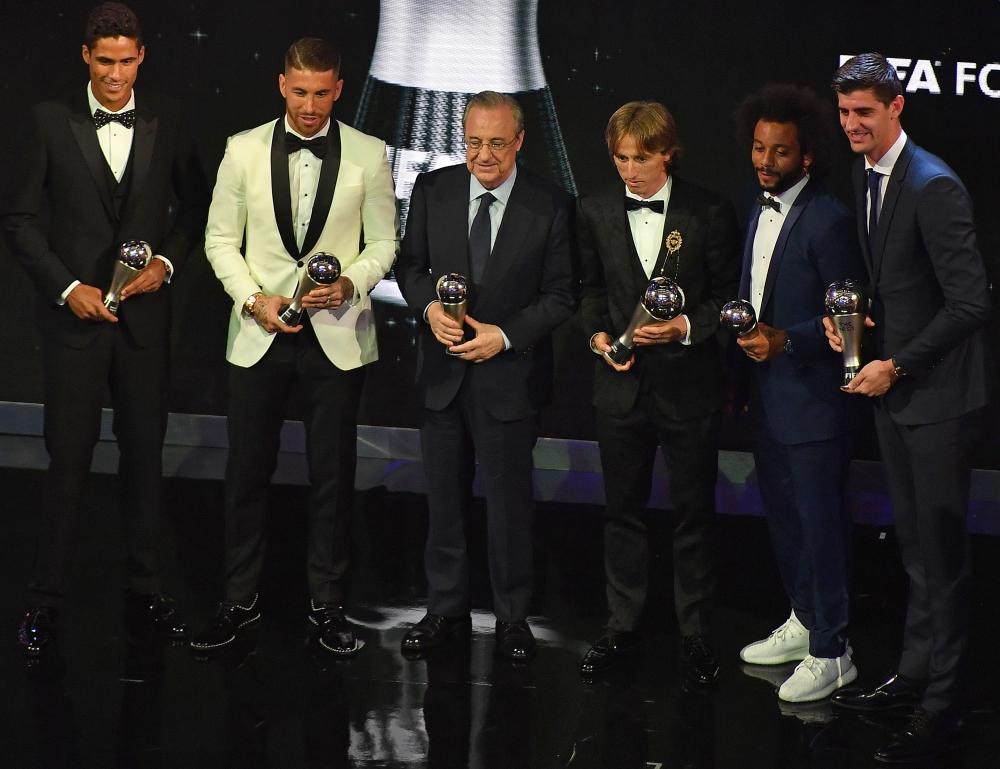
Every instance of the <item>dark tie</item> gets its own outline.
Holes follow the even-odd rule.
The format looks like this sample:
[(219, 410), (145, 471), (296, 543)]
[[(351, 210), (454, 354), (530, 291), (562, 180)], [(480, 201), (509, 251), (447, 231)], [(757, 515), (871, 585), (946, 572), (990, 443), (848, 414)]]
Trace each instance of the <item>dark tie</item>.
[(285, 142), (287, 153), (291, 154), (300, 150), (309, 150), (315, 156), (321, 160), (325, 157), (329, 145), (327, 136), (322, 136), (311, 139), (303, 139), (291, 133), (285, 133)]
[(761, 193), (757, 198), (757, 203), (762, 207), (762, 211), (767, 208), (772, 208), (775, 212), (780, 213), (781, 211), (781, 203), (774, 198)]
[(126, 128), (133, 129), (135, 122), (135, 111), (134, 109), (116, 113), (109, 113), (99, 108), (95, 110), (93, 117), (97, 128), (101, 128), (111, 122), (118, 122)]
[(868, 229), (869, 245), (873, 243), (877, 229), (879, 213), (880, 199), (880, 180), (882, 175), (874, 169), (868, 169), (867, 174), (867, 178), (869, 201), (869, 218)]
[(489, 191), (479, 196), (480, 205), (472, 224), (469, 235), (469, 247), (470, 263), (473, 282), (478, 283), (482, 278), (491, 249), (491, 221), (489, 209), (491, 203), (496, 199)]
[(631, 211), (638, 210), (642, 208), (646, 208), (660, 214), (664, 212), (664, 200), (651, 200), (643, 201), (633, 198), (625, 197), (625, 211)]

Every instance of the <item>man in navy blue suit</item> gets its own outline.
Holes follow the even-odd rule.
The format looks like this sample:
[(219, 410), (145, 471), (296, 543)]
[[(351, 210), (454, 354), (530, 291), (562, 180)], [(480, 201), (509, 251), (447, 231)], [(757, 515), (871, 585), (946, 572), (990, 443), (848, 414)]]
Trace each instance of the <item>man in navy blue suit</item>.
[(840, 389), (842, 360), (827, 346), (822, 323), (825, 288), (832, 282), (865, 274), (852, 217), (844, 206), (821, 187), (814, 177), (824, 169), (834, 116), (811, 90), (789, 85), (770, 85), (748, 98), (738, 110), (741, 138), (751, 145), (751, 159), (762, 191), (748, 223), (739, 296), (754, 304), (760, 333), (736, 340), (753, 364), (749, 379), (749, 410), (753, 425), (755, 463), (775, 555), (792, 610), (789, 618), (766, 638), (744, 647), (740, 657), (749, 664), (774, 665), (799, 660), (799, 664), (777, 692), (788, 703), (820, 700), (857, 677), (847, 641), (851, 520), (842, 497), (847, 475), (855, 403)]
[[(984, 325), (990, 313), (989, 279), (976, 243), (971, 200), (958, 175), (941, 160), (913, 143), (902, 129), (903, 88), (894, 69), (880, 53), (865, 53), (848, 60), (834, 75), (841, 125), (857, 158), (853, 175), (859, 238), (869, 277), (873, 305), (867, 324), (873, 328), (876, 358), (865, 365), (851, 383), (849, 392), (873, 399), (877, 435), (891, 497), (902, 562), (909, 578), (909, 596), (898, 673), (874, 689), (839, 692), (834, 704), (853, 710), (871, 712), (913, 709), (910, 723), (874, 757), (884, 763), (922, 761), (942, 754), (958, 724), (968, 646), (968, 619), (972, 578), (966, 522), (971, 476), (971, 448), (989, 392)], [(840, 349), (841, 341), (830, 325), (826, 330), (833, 349)]]

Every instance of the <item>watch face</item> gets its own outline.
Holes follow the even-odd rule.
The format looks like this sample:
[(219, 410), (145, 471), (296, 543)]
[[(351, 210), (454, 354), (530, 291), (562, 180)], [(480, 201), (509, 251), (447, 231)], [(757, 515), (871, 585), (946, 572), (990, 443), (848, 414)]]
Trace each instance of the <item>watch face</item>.
[(786, 340), (783, 346), (783, 349), (786, 354), (793, 354), (793, 349), (792, 342), (790, 338), (786, 338)]

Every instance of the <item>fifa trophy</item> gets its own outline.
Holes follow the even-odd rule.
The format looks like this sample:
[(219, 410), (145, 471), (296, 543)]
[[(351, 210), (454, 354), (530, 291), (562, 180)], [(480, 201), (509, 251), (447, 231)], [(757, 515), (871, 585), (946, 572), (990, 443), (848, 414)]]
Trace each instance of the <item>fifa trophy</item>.
[(841, 389), (845, 388), (854, 378), (861, 368), (861, 344), (867, 305), (862, 287), (855, 281), (849, 279), (835, 282), (828, 287), (825, 296), (825, 305), (835, 328), (843, 344), (842, 351), (844, 368)]
[(720, 314), (720, 325), (736, 334), (739, 338), (746, 339), (754, 338), (760, 333), (754, 308), (748, 300), (737, 299), (726, 303), (722, 308)]
[(148, 265), (152, 257), (152, 250), (149, 244), (144, 241), (135, 240), (122, 243), (114, 267), (111, 281), (103, 301), (104, 305), (112, 315), (117, 315), (122, 290), (137, 277), (139, 273)]
[[(466, 278), (458, 273), (450, 273), (440, 277), (437, 282), (436, 287), (437, 294), (445, 313), (457, 321), (460, 325), (464, 324), (467, 309), (468, 285)], [(454, 353), (446, 349), (447, 354), (459, 357), (460, 353)], [(460, 344), (466, 341), (463, 333), (463, 338), (455, 344)]]
[(280, 320), (287, 325), (297, 325), (303, 312), (302, 301), (304, 296), (314, 289), (322, 285), (329, 285), (337, 281), (341, 273), (341, 266), (339, 260), (331, 254), (324, 252), (316, 252), (308, 261), (305, 271), (300, 280), (291, 303), (279, 315)]
[(635, 310), (628, 327), (612, 344), (610, 350), (605, 354), (614, 362), (622, 366), (627, 362), (634, 349), (633, 336), (638, 329), (644, 326), (671, 320), (683, 312), (685, 301), (684, 293), (680, 286), (671, 279), (660, 276), (651, 280)]

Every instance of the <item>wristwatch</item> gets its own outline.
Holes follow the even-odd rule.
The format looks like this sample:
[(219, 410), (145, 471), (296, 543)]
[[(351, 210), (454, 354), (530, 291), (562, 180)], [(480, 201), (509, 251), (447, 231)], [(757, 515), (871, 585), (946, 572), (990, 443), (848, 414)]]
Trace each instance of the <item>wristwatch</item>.
[(783, 346), (783, 352), (788, 355), (792, 355), (794, 352), (794, 350), (792, 342), (791, 337), (786, 335), (786, 339)]
[(889, 359), (893, 365), (893, 371), (895, 379), (899, 379), (907, 376), (907, 373), (903, 367), (899, 365), (897, 361), (893, 358)]
[(248, 318), (253, 316), (253, 309), (258, 299), (263, 295), (262, 292), (256, 292), (246, 299), (242, 308), (242, 314)]

